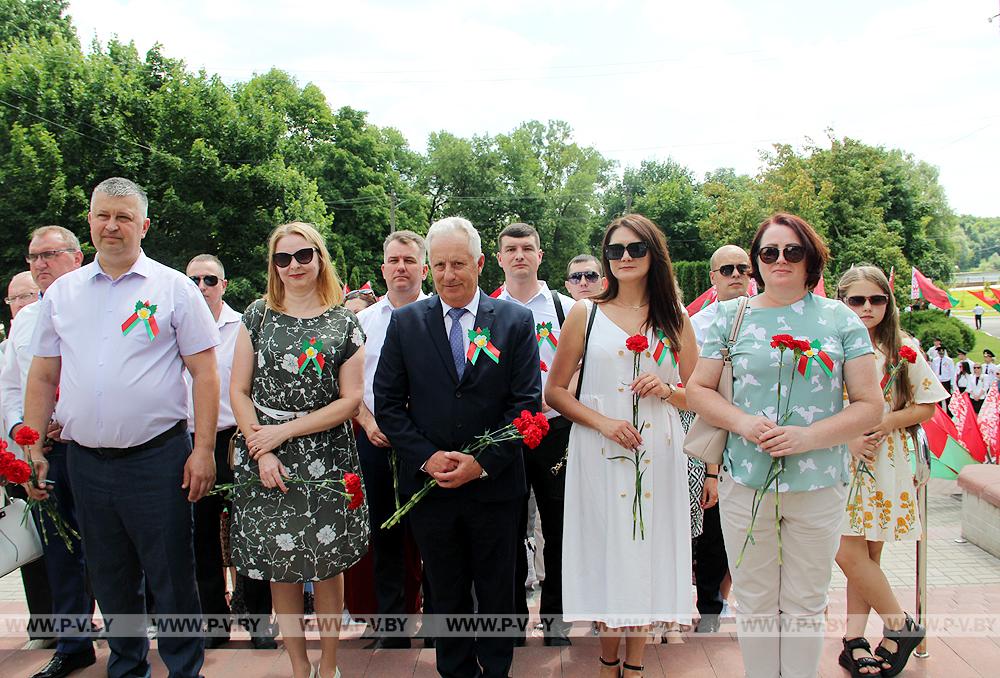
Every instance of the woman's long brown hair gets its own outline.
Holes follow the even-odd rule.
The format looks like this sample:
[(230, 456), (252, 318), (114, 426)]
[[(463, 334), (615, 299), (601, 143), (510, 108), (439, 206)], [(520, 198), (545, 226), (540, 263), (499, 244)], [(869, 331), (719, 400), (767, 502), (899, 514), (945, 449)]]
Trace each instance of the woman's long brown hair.
[(623, 227), (630, 229), (648, 246), (647, 256), (651, 257), (647, 281), (648, 310), (646, 320), (642, 326), (643, 331), (653, 328), (662, 331), (675, 351), (680, 352), (683, 326), (680, 298), (665, 237), (660, 229), (650, 219), (638, 214), (628, 214), (616, 219), (609, 224), (602, 239), (601, 258), (608, 282), (607, 288), (599, 295), (592, 298), (597, 302), (613, 301), (618, 295), (619, 283), (612, 271), (606, 249), (614, 232)]
[[(845, 301), (848, 289), (852, 284), (863, 281), (869, 282), (877, 286), (889, 299), (882, 321), (872, 331), (878, 349), (885, 355), (884, 375), (888, 375), (894, 363), (899, 360), (899, 351), (903, 345), (904, 335), (900, 327), (897, 307), (894, 296), (884, 272), (875, 266), (862, 265), (849, 268), (841, 277), (838, 283), (838, 299)], [(898, 373), (893, 386), (893, 410), (899, 410), (909, 405), (911, 400), (911, 385), (907, 369), (903, 369)]]

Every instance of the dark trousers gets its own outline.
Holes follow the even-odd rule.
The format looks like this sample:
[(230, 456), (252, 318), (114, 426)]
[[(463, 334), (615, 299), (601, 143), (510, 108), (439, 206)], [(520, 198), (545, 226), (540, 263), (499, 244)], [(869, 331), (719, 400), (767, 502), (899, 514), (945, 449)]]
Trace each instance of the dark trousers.
[(365, 493), (368, 503), (371, 526), (370, 532), (373, 563), (373, 574), (377, 613), (381, 615), (404, 615), (406, 611), (406, 579), (405, 534), (409, 522), (406, 518), (402, 523), (385, 531), (379, 526), (395, 512), (395, 497), (389, 448), (376, 447), (368, 439), (363, 429), (358, 427), (356, 440), (360, 461)]
[[(545, 576), (542, 587), (539, 613), (547, 633), (553, 624), (559, 626), (562, 622), (562, 587), (561, 566), (565, 485), (565, 472), (562, 468), (558, 474), (553, 474), (551, 470), (563, 457), (566, 452), (571, 428), (561, 417), (536, 449), (522, 448), (527, 480), (534, 492), (544, 540), (543, 557)], [(528, 514), (528, 495), (522, 503), (517, 541), (517, 556), (515, 576), (515, 601), (518, 615), (527, 616), (527, 598), (524, 585), (527, 575), (527, 553), (525, 545)]]
[(694, 539), (695, 563), (694, 571), (697, 596), (696, 605), (701, 616), (718, 616), (723, 610), (723, 600), (720, 589), (728, 569), (728, 564), (721, 526), (719, 508), (718, 504), (712, 507), (704, 510), (703, 533)]
[[(46, 568), (52, 597), (52, 614), (58, 617), (74, 619), (74, 628), (87, 628), (95, 610), (95, 600), (90, 588), (82, 544), (79, 539), (72, 539), (72, 552), (68, 549), (65, 542), (57, 534), (54, 526), (44, 512), (37, 512), (48, 541), (43, 541)], [(49, 495), (54, 499), (60, 515), (68, 526), (79, 533), (77, 516), (67, 464), (67, 444), (56, 442), (46, 456), (49, 466), (47, 478), (53, 481)], [(57, 652), (69, 654), (94, 651), (90, 635), (78, 636), (63, 636), (58, 639)]]
[[(200, 622), (201, 616), (195, 573), (192, 509), (182, 485), (184, 466), (192, 449), (189, 435), (180, 434), (156, 447), (113, 460), (95, 451), (70, 442), (68, 465), (92, 586), (108, 628), (110, 655), (108, 663), (108, 678), (146, 676), (150, 670), (147, 660), (149, 643), (145, 635), (144, 575), (149, 580), (158, 615), (175, 615)], [(204, 644), (201, 634), (181, 635), (160, 634), (157, 647), (171, 678), (191, 678), (198, 676), (204, 660)], [(129, 614), (130, 624), (120, 617), (109, 627), (106, 619)]]
[(975, 315), (975, 328), (979, 331), (982, 327), (982, 315)]
[[(33, 640), (51, 638), (53, 634), (44, 632), (38, 627), (38, 617), (52, 615), (52, 597), (44, 554), (43, 557), (25, 565), (20, 568), (23, 586), (30, 617), (27, 629), (29, 638)], [(27, 500), (27, 493), (21, 485), (9, 485), (5, 488), (9, 497)]]
[[(193, 534), (197, 581), (201, 610), (205, 615), (226, 615), (229, 611), (225, 596), (226, 589), (221, 538), (221, 523), (223, 511), (230, 505), (223, 495), (208, 495), (196, 502), (193, 511), (194, 530)], [(215, 446), (216, 484), (232, 483), (233, 475), (228, 463), (228, 443), (236, 429), (228, 428), (217, 432)]]
[[(510, 584), (514, 576), (514, 542), (518, 524), (519, 499), (494, 502), (454, 499), (447, 496), (447, 490), (435, 490), (410, 511), (411, 526), (424, 560), (425, 571), (433, 596), (433, 607), (435, 615), (473, 615), (473, 588), (479, 615), (509, 615), (514, 612), (514, 595)], [(455, 637), (449, 634), (437, 638), (435, 647), (438, 672), (445, 678), (507, 678), (513, 657), (513, 636)]]

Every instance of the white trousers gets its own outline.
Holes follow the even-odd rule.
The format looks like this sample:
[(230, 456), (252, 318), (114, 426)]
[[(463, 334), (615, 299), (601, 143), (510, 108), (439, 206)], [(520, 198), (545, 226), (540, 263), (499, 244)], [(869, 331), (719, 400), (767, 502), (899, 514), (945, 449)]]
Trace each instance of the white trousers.
[(782, 564), (778, 558), (778, 532), (775, 517), (775, 492), (767, 492), (762, 500), (753, 529), (754, 542), (747, 545), (741, 564), (736, 566), (749, 526), (755, 490), (736, 483), (728, 473), (722, 473), (719, 485), (720, 517), (734, 586), (739, 637), (747, 678), (811, 678), (816, 677), (824, 640), (825, 614), (832, 569), (840, 541), (840, 530), (846, 503), (847, 487), (839, 485), (821, 490), (780, 493)]

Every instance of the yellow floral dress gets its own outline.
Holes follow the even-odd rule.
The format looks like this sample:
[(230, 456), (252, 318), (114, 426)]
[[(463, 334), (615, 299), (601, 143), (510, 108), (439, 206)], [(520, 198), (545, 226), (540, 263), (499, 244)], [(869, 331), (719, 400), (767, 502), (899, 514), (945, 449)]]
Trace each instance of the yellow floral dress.
[[(922, 530), (916, 504), (916, 491), (911, 464), (914, 442), (905, 428), (892, 432), (884, 441), (870, 470), (874, 478), (863, 474), (860, 490), (851, 497), (847, 506), (842, 534), (846, 536), (863, 536), (869, 541), (918, 541)], [(916, 404), (938, 403), (949, 395), (936, 377), (920, 351), (919, 343), (908, 337), (905, 343), (917, 352), (917, 361), (906, 368), (910, 382), (912, 402)], [(880, 349), (875, 350), (878, 374), (884, 374), (885, 357)], [(884, 413), (893, 411), (893, 388), (885, 397)], [(857, 466), (857, 462), (852, 456), (850, 470), (853, 479)]]

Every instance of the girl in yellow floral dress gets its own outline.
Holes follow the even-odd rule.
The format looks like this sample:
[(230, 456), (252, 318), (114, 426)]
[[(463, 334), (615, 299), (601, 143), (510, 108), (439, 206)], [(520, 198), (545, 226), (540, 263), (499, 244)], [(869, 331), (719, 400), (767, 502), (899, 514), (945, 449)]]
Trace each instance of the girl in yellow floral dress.
[[(902, 671), (910, 654), (924, 636), (926, 631), (903, 611), (880, 567), (881, 552), (885, 541), (916, 541), (922, 531), (916, 505), (916, 487), (910, 463), (914, 449), (908, 430), (933, 417), (935, 404), (948, 396), (921, 353), (918, 342), (900, 331), (897, 309), (888, 281), (880, 269), (870, 266), (857, 266), (846, 271), (838, 284), (838, 295), (859, 317), (867, 329), (876, 352), (877, 366), (884, 386), (903, 346), (908, 346), (916, 352), (916, 361), (901, 369), (885, 397), (885, 416), (880, 427), (848, 444), (852, 454), (851, 477), (863, 460), (871, 474), (862, 473), (860, 485), (849, 494), (837, 562), (847, 577), (847, 627), (840, 662), (854, 676), (893, 676)], [(884, 637), (873, 657), (864, 633), (869, 613), (874, 608), (885, 626)]]

